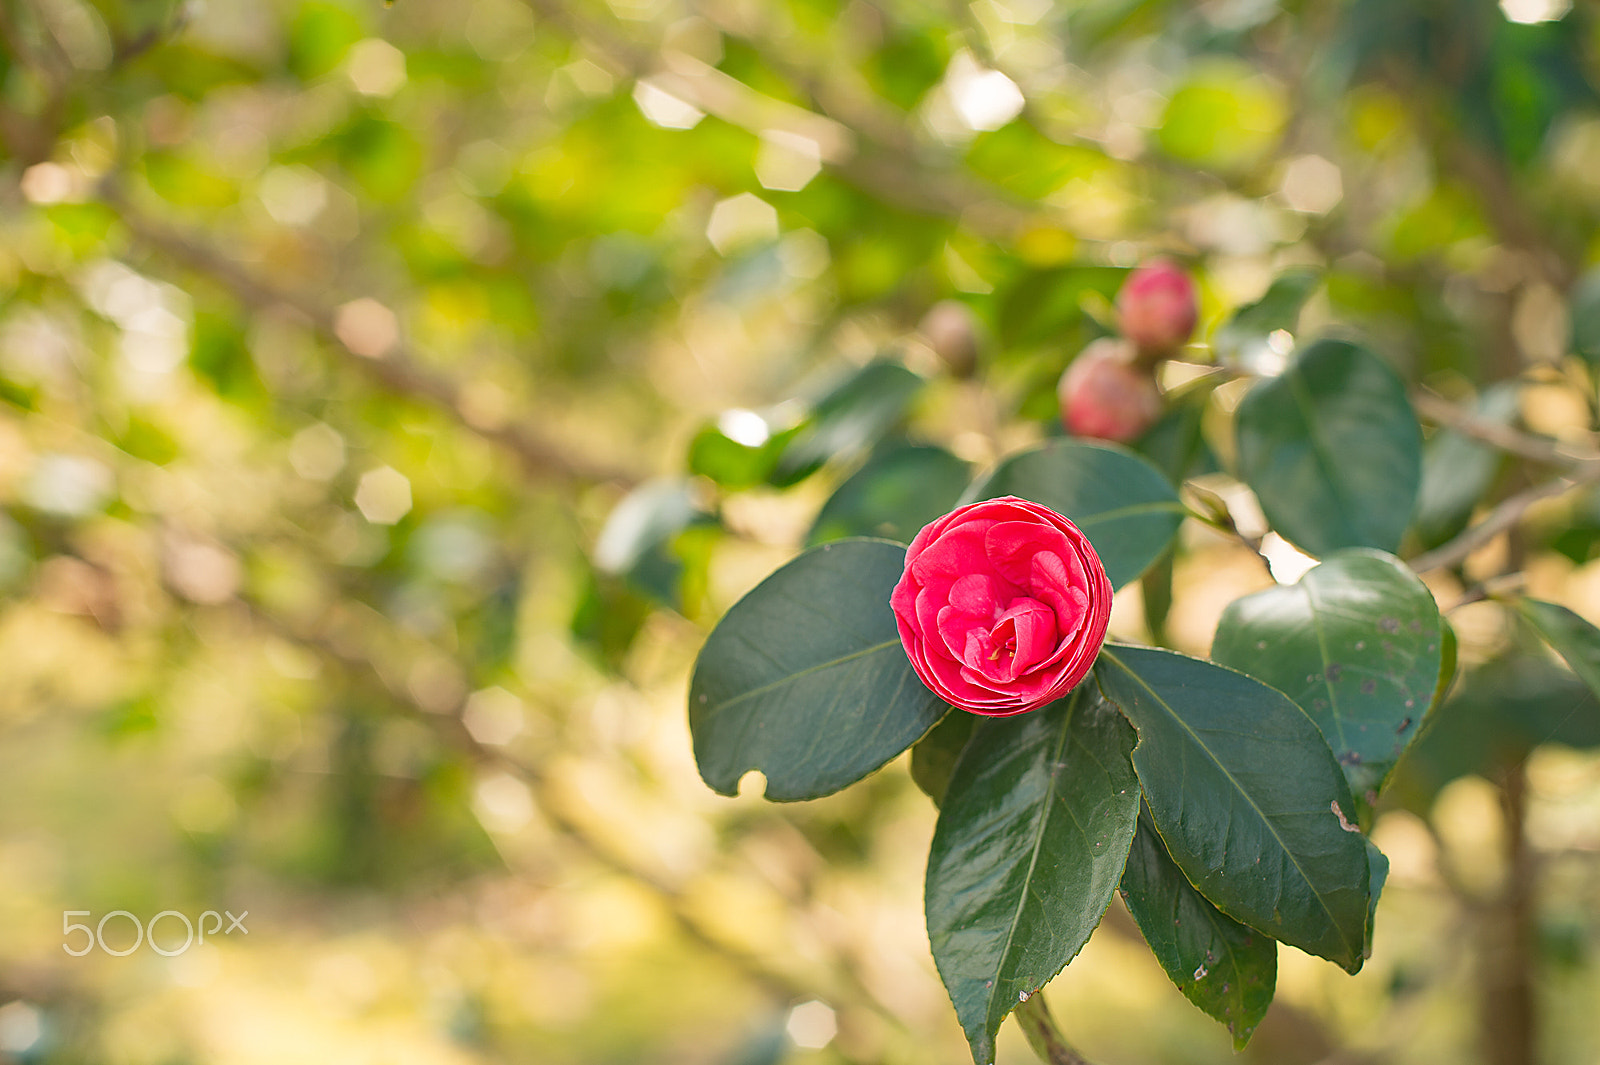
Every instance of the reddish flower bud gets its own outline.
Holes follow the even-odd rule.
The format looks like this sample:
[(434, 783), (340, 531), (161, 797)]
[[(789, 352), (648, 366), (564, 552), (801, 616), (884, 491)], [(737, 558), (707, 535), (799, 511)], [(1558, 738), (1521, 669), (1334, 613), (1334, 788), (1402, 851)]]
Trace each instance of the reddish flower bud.
[(1160, 417), (1162, 406), (1160, 393), (1150, 371), (1135, 364), (1134, 347), (1125, 341), (1103, 338), (1088, 345), (1068, 367), (1061, 377), (1057, 390), (1063, 426), (1073, 435), (1127, 443), (1138, 438)]
[(1188, 340), (1196, 325), (1198, 316), (1197, 294), (1194, 284), (1186, 272), (1170, 260), (1156, 258), (1131, 272), (1118, 294), (1116, 302), (1122, 334), (1145, 355), (1168, 355)]

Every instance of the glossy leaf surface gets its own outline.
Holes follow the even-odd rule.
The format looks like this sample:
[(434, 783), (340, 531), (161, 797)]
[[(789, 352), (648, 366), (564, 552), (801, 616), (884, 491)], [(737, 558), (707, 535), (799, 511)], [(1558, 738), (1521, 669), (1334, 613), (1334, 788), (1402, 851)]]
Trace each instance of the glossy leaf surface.
[(876, 540), (849, 540), (814, 548), (786, 564), (734, 605), (711, 633), (696, 663), (690, 686), (690, 724), (696, 761), (707, 784), (720, 794), (735, 795), (740, 777), (753, 768), (767, 776), (767, 798), (775, 800), (809, 799), (829, 794), (862, 778), (910, 746), (937, 722), (947, 706), (916, 679), (902, 646), (888, 599), (903, 570), (905, 550), (898, 545)]
[(1285, 696), (1254, 679), (1212, 663), (1163, 650), (1110, 645), (1102, 650), (1095, 673), (1103, 690), (1140, 732), (1133, 758), (1152, 818), (1175, 862), (1201, 893), (1230, 917), (1354, 972), (1361, 967), (1368, 906), (1368, 867), (1363, 838), (1350, 821), (1354, 808), (1345, 779), (1315, 724)]
[(1299, 352), (1281, 376), (1262, 381), (1241, 401), (1236, 417), (1239, 474), (1255, 492), (1272, 527), (1302, 550), (1319, 557), (1345, 547), (1371, 547), (1395, 553), (1413, 512), (1421, 478), (1421, 431), (1399, 378), (1381, 359), (1361, 346), (1324, 339)]
[(1437, 607), (1425, 584), (1400, 560), (1377, 551), (1355, 550), (1337, 553), (1307, 572), (1297, 584), (1272, 587), (1234, 601), (1225, 611), (1216, 629), (1211, 656), (1216, 662), (1248, 674), (1290, 696), (1316, 723), (1332, 748), (1355, 796), (1371, 803), (1418, 728), (1440, 681), (1442, 649), (1441, 621)]
[(1197, 1007), (1230, 1029), (1236, 1050), (1244, 1047), (1271, 1003), (1274, 994), (1277, 965), (1277, 941), (1224, 915), (1195, 889), (1172, 860), (1152, 823), (1141, 815), (1121, 884), (1123, 899), (1160, 964), (1178, 989)]
[(1135, 735), (1118, 713), (1100, 699), (1091, 682), (1039, 711), (1012, 718), (980, 721), (949, 782), (932, 842), (925, 886), (926, 914), (932, 953), (978, 1065), (994, 1061), (994, 1037), (1006, 1015), (1051, 979), (1077, 954), (1102, 917), (1125, 865), (1138, 811), (1139, 787), (1128, 759)]
[(1049, 506), (1075, 523), (1095, 547), (1114, 588), (1138, 578), (1170, 545), (1185, 512), (1172, 486), (1154, 466), (1128, 451), (1108, 446), (1061, 440), (1007, 458), (965, 496), (970, 501), (1013, 495)]

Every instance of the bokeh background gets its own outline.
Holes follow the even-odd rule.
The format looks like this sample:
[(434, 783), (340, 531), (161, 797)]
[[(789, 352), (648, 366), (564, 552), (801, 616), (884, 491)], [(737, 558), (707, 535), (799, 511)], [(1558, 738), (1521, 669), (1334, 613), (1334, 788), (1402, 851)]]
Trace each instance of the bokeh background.
[[(1205, 365), (1217, 326), (1293, 267), (1318, 279), (1282, 336), (1355, 326), (1405, 376), (1464, 402), (1493, 381), (1522, 384), (1484, 409), (1560, 441), (1591, 441), (1597, 291), (1582, 278), (1600, 251), (1600, 16), (1566, 0), (608, 0), (0, 0), (0, 1060), (22, 1063), (900, 1063), (968, 1060), (921, 930), (921, 873), (935, 812), (899, 762), (831, 799), (791, 806), (713, 796), (694, 770), (683, 703), (689, 666), (710, 622), (802, 543), (820, 505), (861, 459), (846, 438), (820, 472), (788, 489), (740, 484), (735, 462), (851, 370), (886, 352), (927, 380), (901, 427), (976, 464), (1056, 431), (1055, 379), (1112, 320), (1110, 301), (1128, 268), (1158, 252), (1179, 257), (1202, 286), (1202, 330), (1182, 360)], [(1465, 705), (1527, 726), (1514, 741), (1479, 724), (1405, 780), (1375, 836), (1394, 861), (1370, 963), (1357, 978), (1284, 947), (1278, 1002), (1241, 1060), (1266, 1063), (1599, 1063), (1600, 710), (1547, 660), (1522, 658), (1534, 674), (1479, 684)], [(1101, 1065), (1234, 1061), (1227, 1034), (1180, 998), (1116, 904), (1088, 948), (1046, 992), (1064, 1030)], [(1600, 619), (1600, 506), (1583, 491), (1551, 501), (1434, 585), (1447, 608), (1475, 578), (1511, 569), (1532, 591)], [(1273, 580), (1251, 550), (1194, 524), (1177, 561), (1170, 640), (1202, 655), (1224, 604)], [(178, 953), (68, 954), (63, 912), (247, 913), (246, 928)], [(1452, 610), (1469, 667), (1521, 640), (1497, 606)], [(1115, 632), (1145, 638), (1136, 588), (1119, 599)], [(1223, 467), (1233, 387), (1205, 415)], [(1514, 490), (1523, 474), (1478, 457), (1485, 493)], [(694, 440), (724, 477), (683, 478)], [(1249, 495), (1219, 472), (1210, 489), (1245, 510)], [(102, 933), (120, 951), (134, 932), (118, 917)], [(1000, 1060), (1033, 1060), (1008, 1028)]]

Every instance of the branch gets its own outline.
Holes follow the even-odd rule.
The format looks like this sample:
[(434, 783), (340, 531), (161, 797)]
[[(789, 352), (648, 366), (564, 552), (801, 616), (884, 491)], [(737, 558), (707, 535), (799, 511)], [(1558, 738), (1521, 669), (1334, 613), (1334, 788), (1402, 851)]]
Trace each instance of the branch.
[(1571, 467), (1579, 467), (1600, 462), (1600, 452), (1591, 448), (1579, 451), (1549, 438), (1528, 433), (1460, 406), (1426, 388), (1413, 390), (1411, 401), (1416, 411), (1435, 423), (1494, 446), (1504, 451), (1539, 463)]
[(236, 299), (255, 310), (286, 306), (302, 314), (329, 346), (350, 354), (346, 362), (392, 393), (425, 402), (447, 413), (466, 429), (512, 453), (530, 475), (569, 483), (612, 482), (628, 485), (639, 480), (634, 472), (594, 462), (532, 432), (523, 423), (488, 424), (474, 413), (461, 384), (424, 366), (400, 343), (377, 359), (351, 353), (336, 334), (336, 308), (257, 277), (232, 259), (198, 240), (148, 218), (132, 205), (115, 182), (108, 180), (100, 185), (101, 200), (114, 209), (135, 240), (219, 284)]
[(1541, 500), (1558, 496), (1579, 485), (1600, 480), (1600, 469), (1589, 467), (1581, 477), (1563, 477), (1534, 486), (1501, 501), (1483, 520), (1437, 548), (1408, 560), (1408, 565), (1417, 573), (1457, 565), (1475, 550), (1518, 522), (1529, 508)]
[[(690, 898), (682, 888), (620, 855), (594, 837), (581, 822), (562, 811), (560, 799), (541, 769), (475, 739), (460, 718), (464, 703), (443, 714), (426, 710), (407, 693), (385, 684), (385, 689), (415, 719), (432, 729), (443, 741), (463, 751), (479, 762), (510, 774), (528, 786), (540, 815), (555, 831), (593, 862), (646, 889), (659, 900), (683, 936), (728, 964), (778, 1002), (814, 999), (856, 1003), (902, 1032), (909, 1031), (905, 1021), (877, 997), (845, 959), (840, 961), (836, 974), (846, 985), (844, 991), (800, 979), (775, 968), (745, 948), (727, 942), (693, 912)], [(359, 641), (334, 638), (317, 628), (294, 624), (271, 613), (247, 596), (240, 596), (254, 618), (284, 638), (302, 646), (339, 667), (383, 681), (381, 669), (359, 646)]]
[[(1008, 238), (1031, 219), (1060, 213), (1054, 206), (1018, 199), (1003, 190), (953, 169), (936, 168), (917, 158), (904, 114), (881, 106), (867, 94), (841, 89), (836, 83), (764, 49), (761, 58), (780, 76), (802, 87), (821, 105), (823, 114), (767, 96), (699, 59), (676, 52), (662, 54), (629, 41), (619, 32), (574, 13), (557, 0), (523, 0), (539, 18), (591, 47), (624, 78), (644, 79), (701, 110), (758, 136), (778, 128), (816, 142), (820, 159), (851, 184), (902, 209), (958, 219), (968, 228), (995, 238)], [(773, 40), (713, 4), (702, 5), (697, 12), (725, 32), (757, 47)]]

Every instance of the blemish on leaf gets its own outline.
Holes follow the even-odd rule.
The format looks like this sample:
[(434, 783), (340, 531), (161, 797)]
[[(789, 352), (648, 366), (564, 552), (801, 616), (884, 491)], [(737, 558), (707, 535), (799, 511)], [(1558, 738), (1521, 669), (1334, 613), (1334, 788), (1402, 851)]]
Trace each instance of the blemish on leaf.
[(1256, 650), (1265, 650), (1268, 645), (1267, 641), (1263, 640), (1258, 640), (1256, 643)]
[(1383, 632), (1393, 634), (1398, 632), (1400, 628), (1399, 621), (1394, 618), (1386, 617), (1379, 620), (1378, 626)]
[(1362, 760), (1359, 752), (1351, 750), (1344, 753), (1339, 759), (1340, 763), (1344, 765), (1360, 765)]
[(1396, 730), (1397, 733), (1404, 733), (1413, 724), (1413, 719), (1408, 716), (1401, 720)]
[(1368, 678), (1361, 683), (1360, 688), (1361, 693), (1365, 695), (1371, 695), (1375, 693), (1376, 688), (1376, 684), (1375, 680)]
[(1328, 663), (1324, 671), (1326, 679), (1329, 683), (1336, 683), (1342, 674), (1343, 668), (1342, 664), (1338, 663)]
[(1337, 818), (1341, 828), (1347, 832), (1360, 833), (1360, 829), (1349, 821), (1344, 813), (1340, 808), (1336, 800), (1330, 803), (1330, 808)]
[(1208, 973), (1207, 967), (1202, 963), (1193, 973), (1193, 979), (1197, 981), (1202, 980)]
[(1360, 640), (1355, 643), (1354, 648), (1357, 652), (1365, 649), (1365, 640)]

